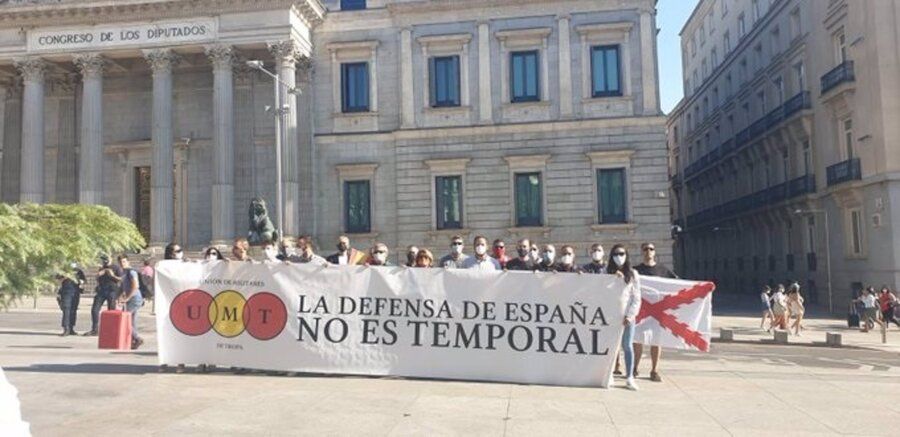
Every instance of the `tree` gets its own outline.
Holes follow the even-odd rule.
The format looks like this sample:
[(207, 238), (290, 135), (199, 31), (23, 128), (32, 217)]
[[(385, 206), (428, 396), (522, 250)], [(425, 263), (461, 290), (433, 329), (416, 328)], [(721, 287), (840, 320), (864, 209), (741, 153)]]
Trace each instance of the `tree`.
[(43, 287), (54, 285), (54, 276), (58, 273), (73, 274), (70, 264), (75, 261), (81, 265), (94, 264), (100, 254), (112, 254), (130, 250), (137, 250), (145, 245), (145, 241), (133, 223), (103, 206), (84, 205), (24, 204), (16, 205), (0, 204), (0, 308), (6, 308), (12, 301)]

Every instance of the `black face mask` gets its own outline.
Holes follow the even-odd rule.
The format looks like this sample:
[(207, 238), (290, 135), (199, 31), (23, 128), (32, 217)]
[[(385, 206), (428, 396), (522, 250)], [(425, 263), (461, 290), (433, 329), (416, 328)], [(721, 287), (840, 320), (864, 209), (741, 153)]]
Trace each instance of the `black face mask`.
[(517, 249), (517, 254), (518, 252), (519, 257), (523, 258), (529, 255), (530, 251), (527, 249)]
[(418, 254), (411, 252), (407, 254), (407, 261), (410, 263), (415, 263), (416, 255)]
[(344, 252), (348, 250), (348, 245), (343, 243), (339, 243), (337, 246), (337, 248), (340, 252)]

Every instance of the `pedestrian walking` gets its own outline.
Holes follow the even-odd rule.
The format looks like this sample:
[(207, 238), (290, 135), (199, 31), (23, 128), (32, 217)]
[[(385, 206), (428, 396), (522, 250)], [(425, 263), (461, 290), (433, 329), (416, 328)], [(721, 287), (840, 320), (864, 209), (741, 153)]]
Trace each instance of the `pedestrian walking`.
[(626, 387), (631, 390), (639, 390), (634, 380), (634, 366), (635, 352), (633, 348), (633, 342), (636, 318), (640, 310), (641, 304), (640, 274), (631, 267), (626, 249), (622, 244), (617, 244), (612, 247), (610, 261), (607, 267), (607, 273), (616, 275), (624, 281), (626, 285), (625, 291), (628, 297), (623, 323), (624, 327), (621, 346), (625, 360)]
[(799, 284), (793, 283), (788, 291), (787, 300), (787, 306), (789, 313), (789, 319), (796, 319), (791, 326), (796, 336), (801, 336), (800, 332), (802, 328), (802, 322), (805, 311), (804, 299), (800, 293)]
[(138, 349), (144, 342), (137, 329), (137, 318), (139, 309), (143, 306), (144, 302), (140, 290), (140, 281), (138, 273), (131, 268), (128, 258), (124, 255), (120, 255), (117, 259), (120, 267), (123, 273), (123, 278), (121, 282), (121, 293), (118, 299), (119, 304), (124, 305), (126, 311), (131, 313), (132, 321), (132, 340), (131, 349)]
[[(652, 276), (666, 278), (677, 279), (678, 277), (672, 270), (657, 261), (656, 250), (655, 245), (649, 242), (641, 244), (642, 258), (642, 263), (635, 267), (635, 268), (641, 276)], [(651, 345), (650, 349), (651, 365), (650, 380), (656, 382), (661, 382), (662, 378), (659, 372), (659, 365), (661, 358), (661, 347), (657, 345)], [(636, 343), (634, 346), (635, 358), (634, 375), (636, 378), (639, 374), (639, 365), (642, 357), (643, 347), (643, 343)]]
[(772, 325), (773, 329), (778, 329), (787, 330), (787, 319), (788, 315), (787, 300), (785, 293), (785, 287), (781, 284), (777, 284), (775, 288), (775, 292), (772, 296), (772, 309), (774, 317)]
[(882, 320), (888, 328), (891, 322), (900, 327), (900, 321), (895, 316), (896, 308), (898, 308), (898, 299), (887, 286), (882, 286), (879, 297), (879, 304), (882, 315)]
[(862, 294), (857, 300), (862, 304), (863, 310), (861, 320), (860, 322), (861, 332), (867, 332), (875, 327), (875, 325), (882, 325), (882, 322), (878, 320), (878, 302), (872, 287), (863, 288)]
[[(772, 299), (771, 292), (771, 287), (765, 285), (762, 289), (760, 296), (762, 315), (760, 326), (761, 329), (766, 328), (766, 332), (770, 332), (774, 324), (774, 315), (772, 311), (771, 304)], [(767, 321), (769, 322), (769, 326), (765, 327)]]

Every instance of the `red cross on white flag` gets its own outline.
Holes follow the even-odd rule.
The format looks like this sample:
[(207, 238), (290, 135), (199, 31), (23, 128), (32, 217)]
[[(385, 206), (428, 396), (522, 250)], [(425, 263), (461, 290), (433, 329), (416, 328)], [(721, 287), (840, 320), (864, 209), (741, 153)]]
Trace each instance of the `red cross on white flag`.
[(640, 313), (637, 315), (634, 342), (676, 349), (693, 349), (705, 352), (709, 350), (711, 322), (712, 293), (716, 285), (710, 282), (700, 282), (645, 276), (641, 276), (641, 285), (642, 303)]

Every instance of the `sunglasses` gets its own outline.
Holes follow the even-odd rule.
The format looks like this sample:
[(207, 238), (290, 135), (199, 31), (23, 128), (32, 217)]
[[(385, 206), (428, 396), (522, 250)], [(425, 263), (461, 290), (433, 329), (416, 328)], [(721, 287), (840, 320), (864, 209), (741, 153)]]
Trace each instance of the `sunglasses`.
[(464, 244), (461, 242), (455, 242), (451, 243), (451, 246), (461, 246)]
[(377, 250), (373, 252), (376, 254), (384, 254), (387, 252), (383, 250)]
[(627, 254), (624, 252), (617, 252), (612, 255), (619, 256), (624, 256)]
[(572, 252), (565, 252), (564, 255), (574, 255), (574, 253)]
[(173, 251), (176, 253), (181, 253), (182, 251), (182, 249), (181, 248), (177, 248)]
[(493, 247), (496, 249), (503, 249), (506, 247), (503, 245), (497, 245)]
[(648, 247), (643, 249), (645, 252), (650, 251), (655, 251), (655, 248), (653, 247)]

